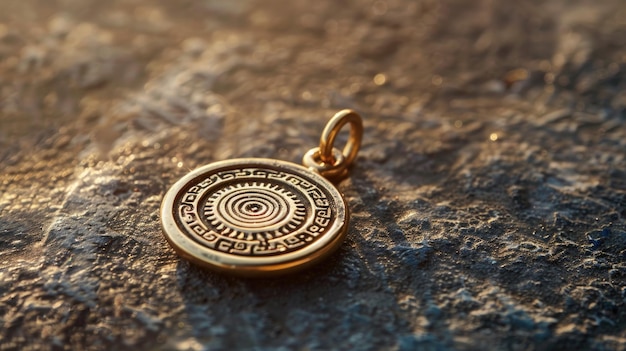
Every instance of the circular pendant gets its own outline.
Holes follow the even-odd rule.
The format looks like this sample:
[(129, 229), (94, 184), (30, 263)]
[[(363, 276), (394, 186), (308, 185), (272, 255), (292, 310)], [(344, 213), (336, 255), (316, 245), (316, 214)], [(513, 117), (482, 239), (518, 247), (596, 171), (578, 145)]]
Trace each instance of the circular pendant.
[(165, 195), (161, 209), (161, 219), (165, 237), (180, 255), (199, 265), (216, 270), (246, 276), (264, 276), (289, 272), (308, 266), (327, 256), (340, 245), (347, 231), (348, 219), (347, 207), (341, 194), (328, 180), (304, 167), (289, 162), (257, 158), (248, 158), (216, 162), (192, 171), (173, 185)]

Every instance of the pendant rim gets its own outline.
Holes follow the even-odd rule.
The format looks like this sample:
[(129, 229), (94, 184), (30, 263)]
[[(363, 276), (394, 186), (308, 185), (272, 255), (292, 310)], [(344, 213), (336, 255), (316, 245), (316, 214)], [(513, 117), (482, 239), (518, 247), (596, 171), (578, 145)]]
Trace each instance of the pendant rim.
[[(171, 186), (165, 194), (163, 198), (160, 210), (162, 233), (170, 245), (180, 256), (200, 266), (219, 272), (242, 276), (254, 277), (273, 276), (293, 272), (310, 266), (322, 260), (335, 251), (345, 239), (349, 225), (349, 211), (345, 200), (340, 192), (331, 182), (320, 175), (300, 165), (291, 162), (266, 158), (239, 158), (214, 162), (200, 167), (186, 174)], [(216, 173), (221, 170), (238, 167), (245, 168), (256, 167), (263, 169), (284, 171), (312, 180), (316, 186), (321, 186), (331, 197), (335, 206), (333, 222), (329, 228), (311, 243), (300, 249), (270, 256), (238, 256), (213, 249), (201, 244), (182, 228), (179, 225), (175, 217), (176, 209), (176, 202), (182, 197), (181, 193), (193, 186), (193, 182)]]

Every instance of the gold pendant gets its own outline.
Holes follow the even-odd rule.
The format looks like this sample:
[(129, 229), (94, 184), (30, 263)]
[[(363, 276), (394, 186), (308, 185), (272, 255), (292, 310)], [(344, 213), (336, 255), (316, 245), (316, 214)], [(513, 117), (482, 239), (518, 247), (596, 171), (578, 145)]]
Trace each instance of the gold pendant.
[[(164, 236), (179, 255), (201, 266), (218, 271), (244, 276), (269, 276), (295, 271), (320, 261), (338, 248), (346, 235), (349, 221), (349, 211), (341, 194), (328, 179), (335, 180), (347, 175), (348, 167), (356, 157), (361, 143), (363, 130), (361, 117), (352, 110), (342, 110), (333, 116), (326, 126), (320, 139), (320, 146), (312, 149), (303, 156), (303, 167), (290, 162), (260, 158), (242, 158), (212, 163), (194, 170), (175, 183), (166, 193), (161, 206), (161, 219)], [(343, 126), (348, 123), (351, 127), (348, 141), (342, 152), (332, 146), (335, 138)]]

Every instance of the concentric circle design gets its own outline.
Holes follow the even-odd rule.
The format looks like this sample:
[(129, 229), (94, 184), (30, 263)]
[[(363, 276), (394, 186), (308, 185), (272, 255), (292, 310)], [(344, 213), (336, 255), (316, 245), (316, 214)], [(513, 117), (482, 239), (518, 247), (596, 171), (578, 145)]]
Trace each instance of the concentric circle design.
[(266, 182), (241, 182), (221, 189), (210, 196), (203, 210), (207, 220), (216, 232), (229, 237), (243, 239), (251, 241), (272, 239), (289, 233), (299, 228), (305, 221), (307, 214), (306, 207), (300, 198), (280, 185)]
[(264, 159), (237, 159), (207, 165), (190, 173), (174, 185), (165, 195), (161, 210), (161, 217), (165, 237), (180, 255), (206, 267), (243, 275), (265, 275), (294, 270), (315, 262), (333, 251), (341, 242), (345, 234), (348, 220), (345, 203), (337, 189), (325, 179), (301, 166), (286, 162)]

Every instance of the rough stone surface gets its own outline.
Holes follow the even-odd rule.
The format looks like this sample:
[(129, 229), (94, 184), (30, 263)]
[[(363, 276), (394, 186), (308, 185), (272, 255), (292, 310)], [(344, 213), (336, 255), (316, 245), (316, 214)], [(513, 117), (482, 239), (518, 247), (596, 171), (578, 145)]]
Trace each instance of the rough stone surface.
[[(394, 0), (380, 1), (90, 1), (6, 0), (0, 3), (0, 350), (551, 350), (626, 350), (626, 4), (621, 0), (589, 1)], [(350, 177), (339, 185), (350, 206), (353, 219), (346, 243), (334, 257), (302, 274), (271, 280), (244, 280), (206, 272), (178, 258), (162, 236), (157, 215), (162, 195), (175, 180), (198, 165), (234, 157), (271, 157), (295, 162), (315, 143), (326, 120), (340, 108), (354, 108), (365, 117), (366, 132), (362, 151)]]

